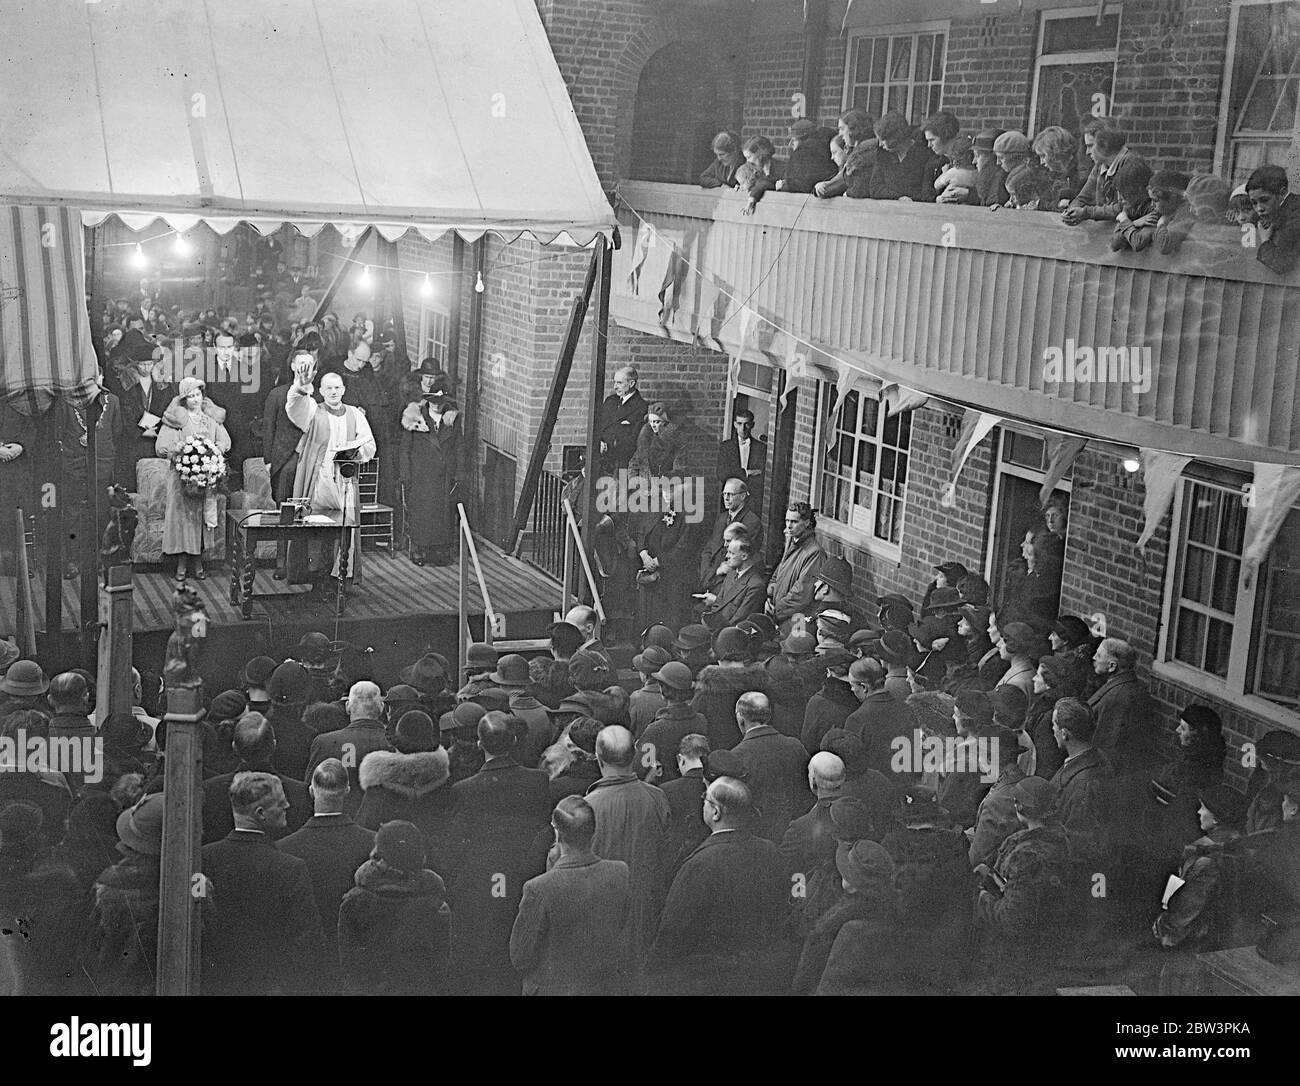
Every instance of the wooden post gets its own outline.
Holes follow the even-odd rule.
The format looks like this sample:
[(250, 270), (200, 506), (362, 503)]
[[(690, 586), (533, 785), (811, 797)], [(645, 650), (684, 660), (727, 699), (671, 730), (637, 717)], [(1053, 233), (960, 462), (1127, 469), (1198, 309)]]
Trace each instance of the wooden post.
[(16, 643), (23, 656), (29, 659), (36, 659), (37, 653), (35, 610), (30, 578), (30, 568), (26, 537), (25, 510), (20, 507), (14, 511), (16, 548), (15, 587), (15, 617)]
[[(470, 303), (470, 323), (467, 347), (467, 366), (464, 383), (463, 400), (464, 449), (472, 464), (478, 466), (478, 422), (479, 386), (481, 366), (484, 295), (473, 290), (471, 285)], [(475, 282), (485, 269), (486, 257), (486, 235), (474, 243), (474, 258)], [(478, 511), (478, 485), (473, 485), (468, 496), (469, 512), (476, 515)]]
[(612, 251), (609, 241), (602, 236), (596, 242), (597, 274), (599, 286), (587, 399), (589, 412), (587, 438), (585, 495), (582, 504), (582, 531), (584, 546), (587, 552), (594, 553), (596, 523), (595, 504), (598, 488), (594, 482), (599, 458), (599, 421), (604, 392), (610, 308)]
[(571, 534), (568, 528), (567, 519), (562, 511), (561, 516), (561, 528), (563, 539), (563, 577), (561, 587), (561, 593), (560, 620), (562, 621), (570, 608), (570, 592), (573, 576), (573, 544)]
[(129, 565), (117, 565), (109, 569), (107, 586), (99, 596), (100, 612), (100, 630), (98, 646), (97, 689), (96, 703), (99, 722), (104, 723), (112, 713), (130, 713), (132, 705), (132, 682), (131, 673), (133, 614), (133, 568)]
[(199, 909), (207, 888), (203, 881), (194, 877), (200, 871), (202, 815), (201, 755), (203, 714), (199, 689), (168, 689), (164, 792), (164, 822), (157, 957), (156, 995), (198, 995), (200, 974), (200, 942)]
[(36, 421), (37, 447), (40, 452), (39, 463), (45, 467), (44, 479), (36, 479), (36, 489), (41, 505), (39, 517), (45, 529), (45, 622), (44, 645), (40, 656), (50, 675), (63, 670), (63, 654), (62, 637), (63, 624), (64, 514), (65, 500), (62, 456), (59, 444), (59, 401), (56, 400)]
[[(448, 357), (444, 362), (443, 369), (450, 374), (460, 376), (461, 321), (463, 308), (462, 302), (466, 285), (464, 279), (465, 253), (465, 242), (459, 233), (453, 233), (453, 239), (451, 287), (447, 297), (448, 319)], [(423, 358), (414, 360), (418, 363)]]
[(95, 638), (99, 628), (98, 613), (98, 559), (99, 555), (98, 510), (101, 503), (97, 459), (97, 449), (99, 438), (99, 423), (104, 409), (103, 396), (98, 396), (86, 407), (86, 454), (87, 458), (86, 491), (81, 509), (81, 522), (79, 530), (79, 545), (74, 551), (80, 570), (80, 620), (78, 636), (81, 665), (89, 669), (95, 664), (96, 656)]
[(574, 298), (565, 338), (561, 349), (557, 366), (553, 373), (547, 400), (526, 472), (508, 538), (503, 543), (503, 550), (513, 554), (530, 515), (557, 418), (596, 278), (599, 255), (598, 249), (592, 257), (581, 293)]
[(458, 610), (459, 617), (458, 632), (458, 673), (459, 677), (458, 690), (467, 680), (467, 656), (469, 640), (468, 629), (468, 559), (463, 524), (458, 518), (457, 523), (457, 533), (459, 545)]

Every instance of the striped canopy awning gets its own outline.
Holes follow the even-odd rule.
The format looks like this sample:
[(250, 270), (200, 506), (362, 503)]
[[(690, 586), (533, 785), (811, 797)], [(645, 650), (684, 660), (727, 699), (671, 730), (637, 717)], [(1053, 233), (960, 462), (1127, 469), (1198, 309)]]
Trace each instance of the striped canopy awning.
[(82, 405), (92, 397), (97, 364), (86, 305), (84, 235), (79, 211), (68, 207), (0, 203), (0, 400), (9, 401), (15, 409), (26, 416), (42, 414), (58, 396)]

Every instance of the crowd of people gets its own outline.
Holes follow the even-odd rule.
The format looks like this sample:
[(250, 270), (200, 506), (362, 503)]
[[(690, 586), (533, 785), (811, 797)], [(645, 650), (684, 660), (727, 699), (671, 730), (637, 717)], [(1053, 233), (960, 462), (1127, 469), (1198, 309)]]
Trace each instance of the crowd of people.
[[(529, 658), (473, 644), (462, 674), (434, 644), (381, 686), (367, 658), (336, 658), (324, 634), (309, 634), (282, 655), (248, 660), (239, 685), (208, 698), (202, 729), (202, 991), (209, 993), (606, 994), (1000, 992), (1051, 991), (1057, 983), (1113, 980), (1139, 960), (1152, 989), (1185, 986), (1197, 950), (1252, 943), (1276, 962), (1300, 956), (1300, 736), (1279, 728), (1260, 739), (1244, 793), (1227, 778), (1222, 720), (1205, 704), (1183, 706), (1172, 756), (1162, 756), (1157, 711), (1126, 640), (1096, 637), (1081, 617), (1056, 613), (1053, 560), (1067, 510), (1056, 504), (1025, 538), (1025, 568), (997, 593), (957, 562), (943, 562), (920, 599), (891, 592), (865, 610), (853, 604), (851, 564), (822, 550), (812, 510), (797, 502), (786, 511), (781, 558), (770, 578), (752, 558), (761, 524), (737, 476), (726, 483), (726, 571), (701, 613), (643, 628), (628, 672), (617, 669), (593, 608), (579, 604), (549, 630), (549, 652)], [(147, 993), (154, 990), (167, 750), (166, 692), (136, 672), (132, 712), (95, 718), (88, 672), (47, 673), (5, 642), (0, 659), (0, 914), (5, 985), (20, 992)], [(26, 754), (33, 740), (99, 739), (103, 771), (62, 771)]]
[(874, 118), (856, 107), (840, 114), (836, 130), (799, 118), (788, 129), (788, 156), (782, 169), (773, 141), (762, 134), (743, 140), (733, 131), (718, 132), (712, 143), (715, 159), (699, 178), (704, 188), (734, 188), (748, 197), (744, 213), (751, 215), (767, 190), (847, 198), (948, 203), (1057, 214), (1068, 226), (1090, 221), (1113, 223), (1112, 250), (1174, 252), (1199, 224), (1249, 226), (1248, 243), (1265, 266), (1278, 273), (1290, 272), (1300, 260), (1300, 199), (1290, 193), (1285, 168), (1273, 165), (1259, 166), (1237, 187), (1210, 173), (1187, 174), (1176, 169), (1154, 169), (1128, 142), (1128, 136), (1117, 118), (1082, 116), (1078, 135), (1057, 124), (1043, 129), (1032, 140), (1020, 131), (991, 128), (963, 134), (959, 119), (949, 111), (938, 111), (917, 129), (896, 111)]

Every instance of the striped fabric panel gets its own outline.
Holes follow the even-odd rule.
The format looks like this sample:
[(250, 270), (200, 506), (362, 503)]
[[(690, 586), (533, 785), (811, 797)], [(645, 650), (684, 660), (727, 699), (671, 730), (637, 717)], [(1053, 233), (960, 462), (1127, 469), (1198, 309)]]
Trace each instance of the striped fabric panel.
[(21, 414), (32, 416), (44, 413), (56, 397), (66, 398), (80, 407), (92, 397), (97, 363), (86, 306), (84, 237), (80, 214), (75, 208), (0, 203), (0, 399), (9, 400)]

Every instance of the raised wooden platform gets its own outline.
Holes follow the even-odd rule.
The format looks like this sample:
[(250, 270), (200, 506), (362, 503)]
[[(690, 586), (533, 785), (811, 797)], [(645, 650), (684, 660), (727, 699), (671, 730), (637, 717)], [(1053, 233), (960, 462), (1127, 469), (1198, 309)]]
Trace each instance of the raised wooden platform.
[(1206, 975), (1208, 990), (1217, 994), (1275, 996), (1281, 995), (1300, 996), (1300, 969), (1295, 966), (1280, 966), (1262, 958), (1254, 946), (1245, 946), (1197, 955), (1197, 959)]
[[(363, 582), (349, 593), (344, 619), (353, 622), (408, 616), (447, 616), (459, 613), (459, 565), (417, 567), (403, 555), (365, 553)], [(555, 611), (560, 603), (557, 583), (531, 564), (505, 555), (481, 539), (477, 544), (494, 610), (507, 617), (506, 637), (536, 636), (535, 629), (511, 629), (510, 616)], [(306, 586), (290, 586), (272, 579), (270, 568), (256, 572), (254, 623), (293, 626), (317, 622), (323, 630), (333, 623), (333, 595), (312, 594)], [(172, 630), (171, 599), (176, 584), (172, 573), (157, 567), (135, 571), (134, 629), (137, 634)], [(230, 570), (225, 563), (208, 569), (207, 579), (193, 582), (205, 602), (210, 622), (218, 626), (237, 625), (245, 622), (229, 598)], [(13, 577), (0, 577), (0, 637), (14, 634), (15, 598)], [(63, 624), (66, 631), (76, 631), (80, 621), (80, 581), (68, 580), (63, 582)], [(38, 573), (32, 584), (39, 630), (43, 631), (44, 573)], [(481, 614), (483, 609), (477, 583), (471, 569), (469, 595), (470, 614)]]

